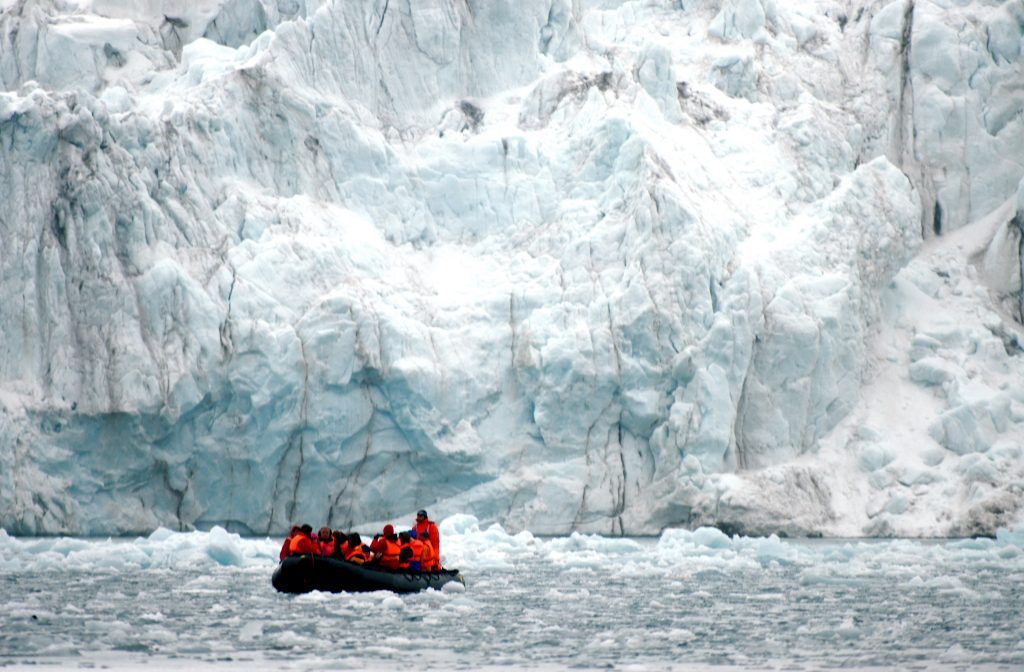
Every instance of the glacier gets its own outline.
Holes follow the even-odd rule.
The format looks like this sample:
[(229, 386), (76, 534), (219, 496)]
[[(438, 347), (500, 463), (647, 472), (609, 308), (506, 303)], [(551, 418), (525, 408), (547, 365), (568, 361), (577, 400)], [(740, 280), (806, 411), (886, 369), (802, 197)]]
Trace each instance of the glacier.
[(300, 519), (340, 527), (391, 520), (425, 506), (436, 519), (462, 513), (537, 533), (656, 534), (667, 528), (710, 525), (745, 534), (857, 536), (985, 536), (1024, 523), (1024, 10), (1017, 0), (637, 0), (145, 0), (0, 0), (0, 527), (16, 534), (123, 534), (169, 527), (269, 535)]

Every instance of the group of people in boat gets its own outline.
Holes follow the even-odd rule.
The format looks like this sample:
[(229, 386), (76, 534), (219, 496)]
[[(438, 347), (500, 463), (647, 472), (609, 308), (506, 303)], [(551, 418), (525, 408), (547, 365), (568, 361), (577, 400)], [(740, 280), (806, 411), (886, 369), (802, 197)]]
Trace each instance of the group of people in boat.
[(309, 524), (293, 526), (281, 549), (280, 559), (293, 555), (325, 556), (358, 564), (374, 565), (393, 571), (428, 572), (440, 571), (439, 536), (437, 525), (429, 519), (426, 510), (419, 510), (416, 515), (416, 522), (411, 529), (396, 534), (392, 524), (385, 525), (381, 533), (375, 535), (370, 544), (365, 544), (357, 531), (349, 534), (324, 526), (315, 534)]

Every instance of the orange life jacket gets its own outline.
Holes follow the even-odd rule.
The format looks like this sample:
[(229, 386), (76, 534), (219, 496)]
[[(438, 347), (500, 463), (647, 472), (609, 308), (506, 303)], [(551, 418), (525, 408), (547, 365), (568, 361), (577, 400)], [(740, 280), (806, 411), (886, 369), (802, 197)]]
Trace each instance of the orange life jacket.
[(366, 562), (367, 556), (362, 545), (358, 545), (354, 548), (346, 548), (345, 560), (358, 564), (362, 564)]
[(415, 559), (410, 543), (400, 545), (399, 566), (398, 564), (399, 569), (409, 569), (411, 561)]
[(440, 569), (435, 551), (429, 539), (422, 541), (423, 547), (420, 558), (421, 566), (421, 571), (436, 571)]
[(318, 543), (321, 555), (328, 556), (333, 555), (335, 546), (333, 538), (327, 541), (319, 541)]
[(306, 554), (315, 555), (319, 555), (319, 548), (309, 537), (304, 534), (298, 534), (291, 540), (289, 551), (289, 555), (301, 555)]
[(416, 538), (412, 538), (409, 545), (412, 551), (412, 556), (410, 560), (410, 568), (418, 571), (422, 571), (422, 559), (424, 543)]
[(415, 530), (417, 539), (428, 541), (432, 544), (435, 556), (439, 556), (439, 532), (435, 523), (429, 520), (425, 520), (417, 523), (413, 529)]
[(398, 542), (384, 539), (384, 541), (380, 563), (382, 567), (393, 570), (398, 568), (400, 549), (401, 548)]

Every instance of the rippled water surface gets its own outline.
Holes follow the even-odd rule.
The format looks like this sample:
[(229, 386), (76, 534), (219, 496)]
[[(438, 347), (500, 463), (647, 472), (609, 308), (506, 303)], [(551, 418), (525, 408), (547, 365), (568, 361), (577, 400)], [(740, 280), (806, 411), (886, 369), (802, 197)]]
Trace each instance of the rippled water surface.
[(775, 539), (729, 539), (714, 530), (668, 533), (657, 541), (582, 536), (546, 540), (463, 524), (463, 530), (449, 529), (443, 545), (448, 566), (461, 566), (468, 586), (405, 596), (386, 593), (281, 595), (269, 585), (278, 543), (271, 540), (243, 540), (223, 532), (161, 535), (133, 541), (24, 540), (0, 537), (0, 666), (74, 668), (88, 666), (166, 668), (393, 669), (418, 655), (417, 668), (648, 669), (738, 668), (743, 669), (1024, 669), (1024, 557), (1019, 538), (954, 542), (788, 542)]

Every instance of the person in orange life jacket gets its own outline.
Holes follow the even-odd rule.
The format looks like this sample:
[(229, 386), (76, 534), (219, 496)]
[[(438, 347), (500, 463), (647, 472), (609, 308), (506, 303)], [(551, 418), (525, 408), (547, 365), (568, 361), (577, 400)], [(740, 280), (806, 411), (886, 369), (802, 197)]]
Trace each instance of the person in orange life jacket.
[(426, 541), (428, 538), (433, 548), (435, 559), (439, 561), (440, 554), (439, 537), (439, 532), (435, 523), (430, 521), (425, 510), (419, 510), (416, 515), (416, 523), (410, 532), (417, 538)]
[(412, 557), (409, 567), (411, 571), (422, 571), (422, 559), (424, 548), (424, 542), (414, 537), (410, 534), (410, 539), (409, 546), (412, 551)]
[(293, 525), (290, 530), (288, 537), (285, 539), (279, 554), (279, 559), (282, 560), (289, 555), (291, 539), (300, 531), (300, 525)]
[(353, 532), (348, 537), (348, 541), (345, 548), (345, 560), (358, 564), (364, 564), (371, 556), (369, 551), (369, 547), (363, 544), (360, 536), (357, 532)]
[(382, 537), (382, 550), (375, 554), (375, 558), (382, 568), (392, 570), (398, 569), (400, 550), (400, 545), (398, 537), (393, 531), (393, 527), (389, 525), (388, 527), (392, 527), (392, 533)]
[(317, 544), (311, 539), (312, 529), (309, 524), (302, 525), (298, 534), (293, 537), (290, 546), (289, 555), (319, 555), (319, 549)]
[(420, 558), (421, 567), (421, 571), (430, 572), (439, 571), (440, 567), (436, 553), (430, 540), (428, 535), (424, 535), (421, 541), (423, 545)]
[(434, 545), (430, 543), (430, 537), (423, 538), (423, 553), (420, 557), (420, 566), (422, 566), (424, 572), (440, 572), (441, 568), (440, 560), (437, 559), (437, 551), (434, 550)]
[(347, 536), (339, 530), (335, 530), (332, 534), (333, 545), (333, 549), (331, 556), (338, 559), (344, 559), (346, 550)]
[(398, 535), (400, 547), (399, 560), (399, 569), (411, 571), (419, 571), (419, 558), (415, 554), (411, 545), (412, 540), (408, 532), (403, 532)]
[(390, 524), (385, 525), (381, 534), (375, 535), (370, 545), (371, 553), (375, 556), (383, 551), (385, 537), (394, 533), (394, 527)]

